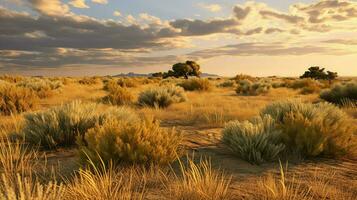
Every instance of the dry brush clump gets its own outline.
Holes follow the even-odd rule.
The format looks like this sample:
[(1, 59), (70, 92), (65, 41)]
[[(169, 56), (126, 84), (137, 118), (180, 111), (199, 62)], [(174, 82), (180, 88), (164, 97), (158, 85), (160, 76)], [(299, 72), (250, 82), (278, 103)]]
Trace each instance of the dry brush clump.
[(79, 85), (80, 84), (85, 85), (94, 85), (99, 83), (99, 78), (97, 77), (85, 77), (78, 80)]
[(168, 86), (163, 86), (150, 88), (144, 91), (139, 94), (138, 103), (143, 106), (147, 106), (159, 108), (164, 108), (169, 106), (174, 103), (178, 103), (186, 101), (187, 99), (186, 95), (183, 89), (179, 87), (171, 85), (166, 85)]
[(324, 84), (317, 80), (309, 78), (303, 78), (305, 79), (301, 79), (289, 82), (285, 85), (289, 88), (295, 89), (299, 89), (301, 94), (309, 94), (316, 93), (320, 92), (322, 88), (326, 87)]
[(24, 78), (25, 77), (21, 76), (5, 75), (7, 74), (0, 76), (0, 80), (1, 80), (11, 83), (17, 83), (23, 80)]
[(325, 90), (321, 92), (320, 97), (321, 98), (329, 102), (337, 104), (343, 104), (347, 102), (349, 102), (357, 106), (357, 81), (353, 81), (345, 84), (337, 84), (335, 85), (330, 89)]
[(219, 87), (226, 88), (235, 87), (236, 85), (235, 81), (231, 80), (227, 80), (217, 85)]
[(110, 93), (107, 96), (103, 97), (103, 101), (106, 103), (108, 103), (114, 105), (127, 105), (132, 103), (134, 99), (134, 97), (130, 90), (127, 89), (120, 86), (116, 87), (113, 87), (107, 91)]
[(109, 161), (114, 164), (126, 163), (131, 164), (142, 164), (146, 165), (151, 164), (167, 164), (173, 161), (177, 158), (179, 145), (181, 140), (181, 135), (174, 130), (169, 130), (161, 128), (159, 122), (150, 118), (145, 118), (138, 121), (134, 121), (110, 119), (106, 120), (102, 125), (98, 124), (93, 128), (88, 130), (85, 136), (85, 143), (79, 140), (80, 154), (83, 161), (86, 161), (87, 157), (95, 163), (98, 164), (102, 158), (107, 165)]
[(178, 87), (179, 86), (183, 88), (187, 91), (210, 91), (213, 87), (213, 86), (208, 79), (194, 78), (189, 79), (185, 80), (180, 83), (178, 83)]
[(232, 181), (232, 177), (228, 176), (223, 172), (213, 169), (209, 160), (203, 160), (201, 159), (199, 163), (195, 163), (192, 159), (188, 159), (186, 165), (180, 161), (180, 173), (175, 176), (174, 181), (170, 181), (167, 187), (170, 195), (168, 199), (183, 200), (181, 199), (190, 200), (204, 200), (208, 199), (213, 200), (224, 200), (233, 199), (233, 195), (230, 193), (229, 188)]
[(252, 120), (248, 121), (238, 122), (240, 121), (234, 121), (227, 123), (223, 131), (222, 141), (228, 146), (231, 151), (241, 158), (251, 163), (256, 164), (260, 164), (267, 161), (271, 161), (277, 158), (277, 157), (284, 149), (286, 145), (282, 144), (281, 137), (282, 132), (276, 128), (275, 121), (268, 115), (264, 115), (266, 116), (253, 118)]
[(26, 88), (18, 87), (12, 84), (6, 83), (7, 84), (0, 83), (0, 113), (4, 115), (7, 115), (19, 113), (31, 110), (35, 108), (38, 102), (38, 97), (32, 89)]
[(254, 96), (268, 93), (269, 92), (271, 88), (271, 84), (268, 82), (264, 81), (252, 82), (248, 80), (242, 80), (238, 82), (238, 85), (236, 89), (236, 93), (240, 95), (245, 95)]
[(133, 119), (137, 117), (132, 112), (132, 111), (127, 108), (119, 107), (111, 107), (103, 111), (98, 104), (92, 103), (83, 103), (80, 101), (75, 101), (70, 103), (43, 111), (32, 113), (25, 115), (24, 126), (22, 132), (25, 138), (25, 140), (31, 144), (39, 145), (42, 147), (52, 149), (52, 148), (72, 146), (76, 143), (76, 138), (78, 137), (83, 138), (87, 130), (93, 127), (98, 123), (103, 123), (107, 118), (122, 119)]
[(290, 151), (295, 152), (305, 157), (326, 156), (336, 156), (353, 153), (356, 145), (355, 140), (355, 132), (356, 128), (353, 124), (351, 117), (337, 107), (327, 103), (312, 104), (310, 103), (304, 103), (297, 101), (283, 101), (273, 103), (264, 108), (261, 113), (263, 115), (270, 115), (275, 121), (280, 130), (283, 132), (282, 137), (284, 144), (288, 147)]
[(43, 98), (51, 96), (57, 91), (58, 91), (63, 87), (63, 83), (61, 81), (57, 80), (51, 80), (43, 78), (27, 78), (17, 83), (17, 86), (21, 87), (25, 87), (31, 89), (36, 92), (37, 95), (41, 98)]

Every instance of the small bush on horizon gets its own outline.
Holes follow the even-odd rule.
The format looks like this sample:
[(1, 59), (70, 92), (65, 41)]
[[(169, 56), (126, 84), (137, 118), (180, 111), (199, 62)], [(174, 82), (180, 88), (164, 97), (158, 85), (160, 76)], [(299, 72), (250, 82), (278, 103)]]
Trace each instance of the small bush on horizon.
[(323, 90), (320, 94), (320, 98), (325, 100), (326, 101), (337, 104), (343, 104), (348, 101), (357, 106), (357, 81), (353, 81), (345, 84), (338, 84), (334, 85), (331, 89)]
[(187, 91), (209, 91), (211, 90), (213, 86), (212, 85), (208, 79), (196, 78), (193, 78), (185, 80), (180, 83), (178, 83), (178, 87), (179, 86), (183, 88)]
[(225, 128), (223, 130), (223, 135), (222, 140), (229, 148), (233, 153), (237, 154), (237, 156), (253, 164), (260, 164), (267, 161), (271, 161), (277, 158), (278, 154), (284, 150), (285, 146), (281, 141), (281, 131), (276, 129), (275, 122), (269, 115), (264, 115), (266, 116), (253, 118), (252, 120), (240, 122), (241, 121), (232, 121), (226, 124)]
[(18, 87), (12, 84), (7, 82), (2, 82), (4, 83), (0, 83), (0, 114), (4, 115), (8, 115), (20, 113), (28, 111), (34, 109), (37, 105), (38, 101), (38, 97), (33, 90), (32, 90), (28, 88)]
[(121, 164), (122, 163), (135, 164), (133, 163), (146, 165), (153, 164), (166, 164), (170, 163), (176, 159), (178, 154), (178, 148), (182, 137), (173, 130), (167, 130), (160, 127), (160, 123), (150, 118), (146, 118), (138, 122), (134, 123), (130, 121), (111, 119), (106, 120), (102, 125), (97, 124), (93, 129), (89, 129), (85, 135), (86, 145), (80, 141), (78, 143), (80, 147), (80, 155), (83, 161), (90, 160), (97, 164), (100, 164), (102, 158), (105, 163)]
[(169, 106), (174, 103), (178, 103), (186, 101), (187, 99), (186, 95), (183, 89), (179, 87), (172, 85), (165, 85), (167, 86), (163, 86), (152, 88), (150, 88), (144, 91), (139, 94), (138, 103), (143, 106), (147, 106), (159, 108), (165, 108)]
[(304, 157), (308, 157), (325, 156), (334, 157), (351, 153), (357, 147), (354, 139), (355, 127), (350, 116), (337, 107), (331, 104), (325, 103), (314, 104), (297, 101), (288, 100), (288, 101), (275, 102), (265, 107), (261, 112), (261, 116), (269, 115), (274, 119), (277, 124), (277, 127), (283, 132), (282, 137), (284, 144), (288, 147), (291, 152), (295, 152)]

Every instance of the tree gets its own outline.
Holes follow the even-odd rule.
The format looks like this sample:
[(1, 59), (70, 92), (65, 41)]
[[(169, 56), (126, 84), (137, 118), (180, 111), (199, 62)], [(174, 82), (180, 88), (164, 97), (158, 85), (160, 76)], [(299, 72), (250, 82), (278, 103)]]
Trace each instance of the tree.
[(337, 76), (337, 72), (326, 71), (328, 72), (326, 74), (325, 70), (324, 72), (325, 68), (321, 68), (317, 66), (313, 66), (313, 67), (308, 68), (308, 71), (304, 71), (306, 72), (299, 78), (309, 78), (316, 79), (331, 80), (329, 81), (336, 79), (338, 75)]
[(167, 71), (169, 72), (160, 73), (162, 72), (152, 74), (152, 76), (167, 78), (170, 77), (174, 77), (176, 78), (183, 77), (187, 79), (188, 79), (189, 76), (193, 76), (200, 77), (201, 74), (200, 69), (200, 65), (198, 64), (194, 61), (187, 61), (184, 63), (177, 63), (172, 66), (172, 70)]

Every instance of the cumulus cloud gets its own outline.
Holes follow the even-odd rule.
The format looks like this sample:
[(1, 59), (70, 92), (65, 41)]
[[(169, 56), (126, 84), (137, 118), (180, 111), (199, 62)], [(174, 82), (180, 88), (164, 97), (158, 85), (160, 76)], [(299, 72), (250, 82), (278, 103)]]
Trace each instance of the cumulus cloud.
[(221, 5), (217, 4), (210, 4), (200, 3), (198, 4), (199, 6), (200, 7), (207, 10), (211, 12), (218, 12), (222, 10), (222, 9)]
[(107, 4), (109, 2), (106, 0), (92, 0), (93, 3), (103, 4)]
[(68, 5), (64, 4), (59, 0), (28, 0), (29, 5), (36, 11), (42, 14), (47, 15), (51, 15), (53, 16), (58, 15), (58, 16), (66, 14), (69, 12), (69, 8)]
[(90, 8), (88, 7), (90, 6), (86, 5), (85, 0), (73, 0), (68, 3), (74, 7), (79, 8)]
[[(343, 37), (343, 31), (347, 31), (351, 37), (356, 35), (350, 30), (356, 30), (355, 24), (357, 17), (357, 3), (352, 1), (332, 0), (323, 0), (313, 3), (292, 5), (288, 11), (280, 11), (262, 3), (247, 2), (243, 5), (237, 5), (233, 7), (231, 12), (225, 18), (197, 19), (182, 19), (164, 20), (147, 13), (123, 16), (122, 22), (111, 20), (101, 20), (87, 16), (74, 14), (69, 10), (69, 5), (79, 8), (84, 8), (88, 7), (85, 0), (75, 0), (67, 1), (68, 5), (59, 0), (26, 0), (26, 5), (35, 10), (36, 14), (13, 11), (0, 6), (0, 66), (10, 66), (14, 69), (56, 67), (66, 66), (95, 65), (141, 66), (171, 63), (181, 56), (194, 59), (209, 58), (217, 56), (234, 55), (246, 56), (263, 55), (274, 56), (278, 55), (339, 54), (348, 54), (352, 52), (353, 47), (346, 45), (356, 45), (357, 41)], [(216, 48), (206, 47), (190, 53), (187, 48), (181, 53), (172, 53), (179, 47), (195, 46), (190, 43), (196, 39), (209, 38), (228, 37), (234, 45), (227, 45), (217, 42)], [(105, 4), (107, 0), (93, 0), (91, 2)], [(113, 16), (121, 16), (120, 11), (114, 11)], [(316, 41), (322, 34), (326, 38), (322, 41)], [(325, 34), (333, 31), (339, 32), (340, 34)]]

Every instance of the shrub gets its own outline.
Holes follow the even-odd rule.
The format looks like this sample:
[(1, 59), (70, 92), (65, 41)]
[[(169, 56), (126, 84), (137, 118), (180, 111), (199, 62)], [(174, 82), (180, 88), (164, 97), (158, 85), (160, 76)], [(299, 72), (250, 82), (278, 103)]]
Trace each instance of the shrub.
[(19, 76), (3, 75), (1, 77), (0, 75), (0, 80), (1, 80), (11, 83), (17, 83), (23, 80), (25, 78), (21, 76)]
[(103, 101), (114, 105), (123, 105), (130, 104), (133, 100), (134, 97), (128, 89), (120, 87), (116, 87), (109, 90), (109, 94), (103, 98)]
[(65, 147), (74, 145), (76, 142), (76, 137), (80, 135), (83, 139), (86, 131), (98, 123), (103, 123), (107, 118), (130, 119), (134, 119), (132, 112), (125, 108), (108, 108), (105, 112), (101, 112), (97, 104), (91, 103), (83, 103), (79, 101), (76, 101), (71, 103), (49, 109), (49, 110), (32, 113), (25, 115), (25, 121), (23, 131), (25, 138), (25, 140), (31, 144), (38, 144), (42, 147), (51, 149), (59, 147)]
[(187, 166), (180, 162), (180, 174), (175, 176), (175, 178), (169, 186), (168, 188), (170, 191), (170, 199), (179, 200), (207, 200), (205, 199), (214, 200), (224, 200), (233, 199), (233, 196), (229, 190), (232, 181), (232, 177), (227, 175), (223, 172), (218, 171), (213, 169), (210, 162), (206, 160), (200, 160), (200, 162), (196, 164), (192, 159), (188, 159)]
[(319, 97), (329, 102), (338, 104), (342, 104), (346, 101), (354, 102), (355, 105), (357, 105), (357, 81), (355, 81), (345, 84), (346, 85), (338, 84), (336, 85), (330, 89), (322, 91)]
[(81, 79), (77, 82), (80, 84), (87, 85), (93, 85), (98, 83), (99, 82), (97, 77), (85, 77)]
[(228, 81), (225, 81), (219, 84), (218, 87), (234, 87), (235, 86), (235, 82), (230, 80), (226, 80)]
[(178, 86), (180, 86), (186, 90), (189, 91), (208, 91), (212, 89), (212, 84), (208, 81), (210, 80), (197, 78), (193, 78), (184, 81), (178, 84)]
[(167, 107), (173, 103), (177, 103), (186, 101), (187, 99), (185, 94), (182, 88), (171, 85), (167, 86), (162, 86), (148, 89), (140, 93), (139, 96), (138, 101), (140, 105), (162, 108), (163, 108)]
[(37, 105), (38, 99), (37, 95), (30, 89), (27, 88), (17, 87), (11, 84), (5, 83), (7, 84), (1, 84), (0, 87), (0, 110), (1, 114), (7, 115), (19, 113), (31, 110), (32, 109)]
[(252, 82), (248, 80), (244, 80), (239, 82), (237, 87), (236, 89), (236, 93), (242, 95), (258, 95), (268, 93), (271, 88), (271, 84), (263, 81), (256, 82)]
[(338, 108), (330, 104), (326, 103), (313, 104), (309, 103), (302, 103), (298, 101), (284, 101), (270, 104), (266, 108), (262, 110), (261, 114), (264, 115), (268, 114), (274, 119), (284, 134), (282, 136), (285, 145), (290, 148), (291, 151), (296, 152), (305, 157), (310, 157), (323, 155), (332, 156), (342, 155), (351, 152), (351, 151), (355, 145), (353, 140), (355, 128), (351, 119), (348, 115)]
[(241, 122), (237, 121), (229, 122), (225, 127), (223, 131), (223, 136), (222, 140), (231, 150), (241, 158), (251, 163), (258, 164), (275, 159), (278, 155), (285, 147), (281, 142), (281, 132), (276, 129), (274, 120), (268, 115), (262, 117), (257, 117), (250, 121), (245, 121)]
[(94, 128), (90, 129), (85, 135), (86, 145), (79, 141), (81, 151), (80, 154), (82, 158), (86, 159), (87, 157), (95, 163), (101, 163), (101, 158), (106, 162), (111, 162), (115, 164), (122, 163), (136, 163), (147, 164), (151, 163), (160, 164), (166, 164), (176, 160), (178, 147), (181, 140), (181, 136), (177, 134), (174, 130), (168, 131), (159, 127), (159, 122), (148, 118), (136, 123), (121, 120), (111, 119), (106, 120), (102, 125), (97, 124)]
[(236, 83), (238, 83), (243, 80), (255, 81), (257, 79), (249, 75), (241, 74), (239, 74), (235, 76), (232, 80), (236, 81)]
[(299, 80), (287, 82), (287, 87), (295, 89), (301, 89), (300, 93), (303, 94), (307, 94), (316, 93), (320, 91), (323, 86), (324, 88), (324, 86), (320, 81), (309, 78), (305, 78)]
[(132, 78), (120, 78), (117, 80), (117, 84), (122, 87), (135, 87), (137, 86), (137, 82)]
[(54, 80), (52, 81), (48, 79), (34, 78), (27, 78), (17, 84), (18, 85), (16, 86), (29, 88), (35, 91), (40, 98), (44, 98), (52, 95), (55, 90), (59, 90), (62, 86), (63, 88), (63, 84), (62, 82), (57, 80), (57, 81)]

